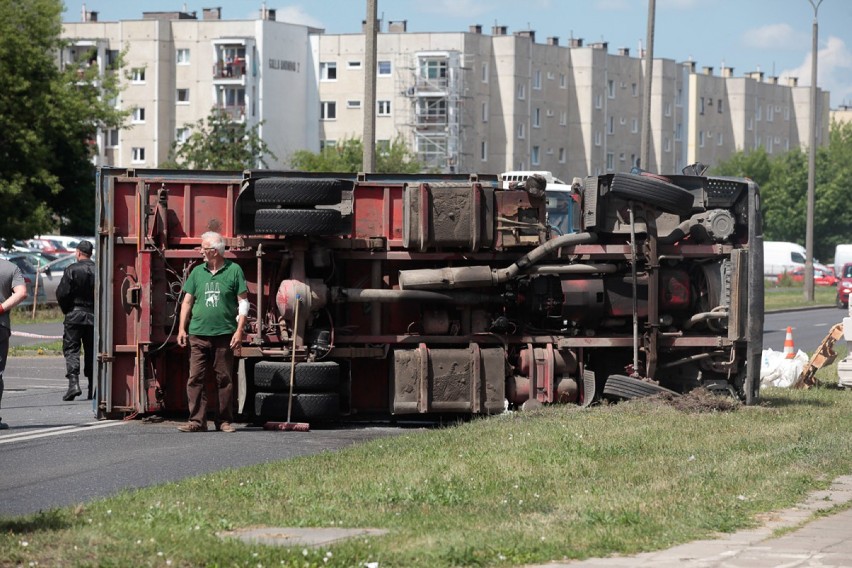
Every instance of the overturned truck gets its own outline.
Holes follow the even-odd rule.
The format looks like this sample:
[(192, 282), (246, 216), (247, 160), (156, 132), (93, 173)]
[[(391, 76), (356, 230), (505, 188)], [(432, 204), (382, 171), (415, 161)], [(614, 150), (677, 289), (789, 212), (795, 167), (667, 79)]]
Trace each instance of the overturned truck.
[(96, 322), (98, 413), (103, 418), (185, 411), (188, 354), (176, 341), (183, 282), (200, 261), (201, 234), (212, 229), (226, 237), (228, 259), (240, 264), (247, 278), (251, 308), (238, 360), (235, 410), (248, 423), (286, 419), (292, 378), (292, 412), (295, 419), (326, 420), (490, 414), (554, 403), (588, 405), (604, 397), (626, 399), (667, 389), (682, 393), (701, 386), (753, 403), (758, 399), (763, 313), (762, 242), (758, 187), (751, 180), (693, 175), (609, 174), (577, 180), (574, 231), (565, 234), (548, 227), (547, 190), (533, 180), (509, 190), (493, 175), (348, 175), (265, 171), (217, 172), (100, 168), (97, 179), (98, 259)]

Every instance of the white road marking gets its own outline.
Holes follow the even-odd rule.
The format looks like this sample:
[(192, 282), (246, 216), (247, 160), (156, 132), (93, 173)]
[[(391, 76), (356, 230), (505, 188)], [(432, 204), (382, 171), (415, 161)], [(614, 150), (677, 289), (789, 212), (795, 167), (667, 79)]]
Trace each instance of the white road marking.
[(45, 428), (29, 431), (11, 434), (0, 435), (0, 445), (66, 434), (84, 431), (121, 425), (125, 424), (125, 421), (117, 420), (112, 421), (98, 421), (75, 425)]

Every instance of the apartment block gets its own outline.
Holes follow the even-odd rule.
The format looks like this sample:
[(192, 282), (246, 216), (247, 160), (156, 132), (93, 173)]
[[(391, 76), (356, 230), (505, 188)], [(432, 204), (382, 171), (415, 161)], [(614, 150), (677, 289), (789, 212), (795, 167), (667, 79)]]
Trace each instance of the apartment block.
[(144, 12), (142, 19), (100, 23), (90, 12), (85, 22), (64, 24), (63, 36), (72, 42), (60, 56), (60, 65), (97, 65), (105, 74), (122, 51), (125, 62), (123, 88), (117, 106), (131, 111), (128, 129), (101, 133), (98, 138), (98, 163), (128, 167), (155, 167), (167, 160), (173, 142), (187, 140), (192, 125), (208, 116), (215, 107), (235, 120), (259, 127), (261, 136), (280, 160), (299, 149), (318, 150), (318, 99), (309, 38), (311, 28), (274, 21), (274, 11), (269, 10), (258, 20), (221, 20), (221, 9), (205, 9), (200, 19), (195, 13), (173, 12)]
[[(549, 170), (562, 179), (628, 170), (637, 165), (650, 171), (671, 172), (697, 161), (713, 166), (740, 150), (751, 151), (762, 146), (772, 155), (808, 145), (809, 88), (754, 72), (736, 78), (731, 67), (697, 69), (696, 62), (655, 57), (652, 67), (649, 164), (639, 164), (646, 66), (641, 53), (632, 55), (626, 47), (612, 50), (606, 42), (586, 43), (579, 38), (537, 40), (534, 30), (509, 31), (507, 26), (494, 25), (488, 34), (477, 24), (465, 31), (433, 33), (408, 32), (407, 21), (389, 21), (378, 35), (376, 70), (366, 70), (365, 33), (338, 34), (274, 21), (274, 10), (263, 10), (260, 20), (222, 20), (218, 8), (198, 16), (181, 12), (145, 13), (140, 21), (66, 23), (64, 34), (74, 46), (62, 55), (62, 64), (81, 64), (80, 58), (90, 58), (105, 71), (120, 50), (124, 50), (129, 79), (117, 105), (133, 111), (131, 130), (104, 133), (99, 140), (103, 163), (153, 167), (165, 160), (172, 143), (188, 136), (188, 127), (216, 107), (249, 124), (261, 124), (261, 135), (278, 158), (270, 167), (288, 168), (290, 155), (297, 149), (317, 150), (363, 135), (365, 74), (376, 71), (376, 149), (401, 139), (429, 169), (446, 172), (494, 172), (531, 169)], [(826, 144), (829, 121), (828, 93), (819, 91), (817, 144)]]

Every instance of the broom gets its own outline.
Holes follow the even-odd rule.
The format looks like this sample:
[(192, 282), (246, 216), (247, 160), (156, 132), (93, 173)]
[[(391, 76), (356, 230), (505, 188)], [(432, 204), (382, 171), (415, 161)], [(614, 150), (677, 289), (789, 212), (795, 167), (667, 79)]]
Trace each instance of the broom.
[(310, 423), (296, 422), (291, 422), (291, 417), (293, 397), (295, 369), (296, 342), (298, 326), (299, 310), (299, 306), (301, 302), (301, 296), (297, 294), (296, 299), (294, 315), (293, 337), (291, 344), (291, 362), (289, 392), (287, 418), (287, 422), (267, 422), (263, 425), (265, 430), (293, 431), (306, 432), (310, 430)]

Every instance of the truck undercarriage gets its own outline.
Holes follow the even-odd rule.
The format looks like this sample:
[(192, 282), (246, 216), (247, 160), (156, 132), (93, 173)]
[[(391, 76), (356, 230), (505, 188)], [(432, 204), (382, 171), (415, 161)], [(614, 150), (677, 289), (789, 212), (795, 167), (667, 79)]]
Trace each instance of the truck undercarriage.
[(240, 264), (248, 281), (251, 310), (243, 344), (238, 353), (238, 411), (244, 420), (257, 423), (287, 416), (291, 375), (294, 382), (292, 409), (297, 419), (351, 419), (394, 416), (477, 415), (553, 403), (588, 405), (602, 397), (631, 398), (667, 389), (682, 393), (701, 386), (753, 403), (758, 399), (763, 310), (762, 245), (758, 187), (748, 180), (684, 175), (612, 174), (587, 178), (577, 188), (578, 223), (573, 233), (561, 234), (549, 228), (542, 185), (503, 189), (498, 176), (349, 175), (262, 171), (204, 172), (102, 168), (98, 174), (99, 266), (97, 289), (98, 409), (103, 417), (185, 410), (188, 356), (175, 342), (182, 283), (197, 263), (202, 232), (221, 232), (228, 245), (226, 257)]

